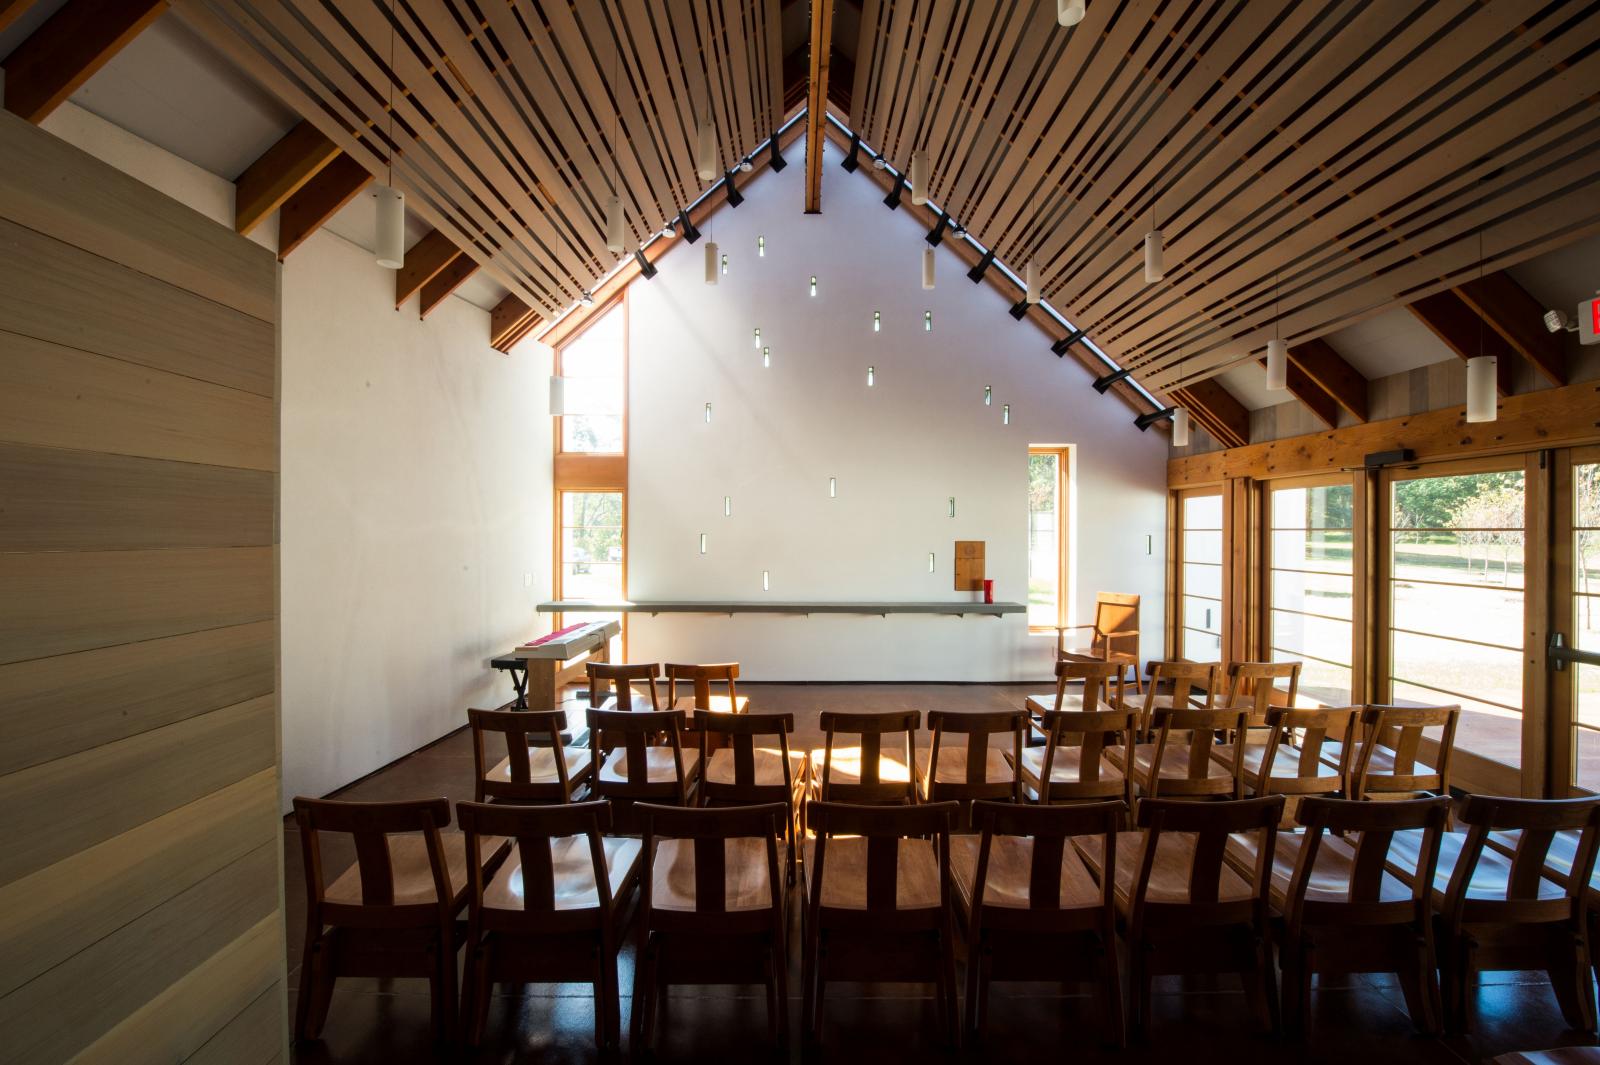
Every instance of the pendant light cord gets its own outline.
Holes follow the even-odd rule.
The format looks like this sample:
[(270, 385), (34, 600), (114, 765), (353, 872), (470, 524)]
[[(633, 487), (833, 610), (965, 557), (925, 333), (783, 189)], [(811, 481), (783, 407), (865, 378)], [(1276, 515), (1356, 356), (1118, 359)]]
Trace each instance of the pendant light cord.
[(388, 160), (388, 185), (393, 190), (393, 166), (396, 147), (394, 136), (394, 96), (395, 80), (396, 28), (397, 19), (396, 0), (391, 0), (391, 46), (389, 60), (389, 90), (388, 109), (390, 150)]

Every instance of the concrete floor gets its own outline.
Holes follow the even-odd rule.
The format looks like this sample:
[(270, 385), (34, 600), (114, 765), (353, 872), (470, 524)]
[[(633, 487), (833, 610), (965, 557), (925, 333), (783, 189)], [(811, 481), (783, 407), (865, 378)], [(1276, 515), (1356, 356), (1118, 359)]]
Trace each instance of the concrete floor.
[[(990, 1030), (982, 1045), (949, 1052), (938, 1043), (931, 987), (912, 985), (831, 985), (820, 1059), (828, 1062), (977, 1061), (1107, 1060), (1131, 1063), (1333, 1061), (1364, 1064), (1477, 1062), (1511, 1050), (1550, 1048), (1584, 1041), (1565, 1027), (1543, 973), (1486, 974), (1475, 996), (1476, 1027), (1469, 1036), (1431, 1039), (1413, 1036), (1400, 990), (1390, 975), (1332, 978), (1313, 994), (1313, 1033), (1305, 1044), (1255, 1034), (1244, 998), (1234, 977), (1159, 979), (1149, 1035), (1120, 1052), (1102, 1047), (1096, 998), (1086, 986), (997, 984), (991, 998)], [(347, 979), (339, 982), (322, 1040), (296, 1048), (296, 1060), (307, 1063), (512, 1062), (588, 1062), (602, 1059), (593, 1044), (592, 990), (583, 984), (497, 987), (484, 1048), (472, 1054), (436, 1049), (430, 1040), (428, 987), (424, 980)], [(750, 685), (741, 687), (756, 710), (796, 714), (796, 746), (820, 744), (819, 710), (970, 710), (1020, 708), (1030, 685)], [(764, 988), (755, 986), (675, 988), (661, 1024), (656, 1057), (663, 1062), (753, 1061), (776, 1057), (767, 1046)], [(445, 796), (453, 802), (473, 797), (470, 741), (464, 729), (347, 788), (337, 797), (371, 801)], [(298, 982), (305, 907), (300, 841), (291, 819), (285, 833), (291, 1016)], [(798, 923), (791, 933), (791, 1030), (799, 1024)], [(625, 1044), (633, 967), (631, 942), (619, 961)], [(330, 878), (353, 861), (353, 851), (329, 846), (324, 857)]]

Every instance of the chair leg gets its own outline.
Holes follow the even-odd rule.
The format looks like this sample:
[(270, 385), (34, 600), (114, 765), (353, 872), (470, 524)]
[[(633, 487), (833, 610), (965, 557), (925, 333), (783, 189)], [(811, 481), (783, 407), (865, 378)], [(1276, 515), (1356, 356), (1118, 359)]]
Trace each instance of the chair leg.
[(1276, 1032), (1279, 1026), (1271, 973), (1269, 969), (1270, 961), (1265, 942), (1252, 934), (1252, 941), (1247, 948), (1247, 970), (1242, 974), (1245, 993), (1258, 1024), (1268, 1031)]
[(299, 1039), (314, 1040), (320, 1037), (330, 1007), (335, 978), (330, 954), (334, 947), (335, 932), (321, 937), (308, 933), (308, 940), (303, 958), (296, 1014), (295, 1034)]
[(787, 1050), (789, 1030), (788, 953), (786, 947), (786, 939), (780, 938), (772, 953), (772, 960), (777, 1008), (778, 1038), (781, 1048)]
[(1149, 960), (1149, 947), (1143, 944), (1132, 944), (1132, 988), (1134, 996), (1133, 1011), (1133, 1026), (1143, 1037), (1147, 1037), (1151, 1024), (1153, 980)]
[(1101, 939), (1102, 965), (1102, 991), (1111, 1043), (1119, 1049), (1125, 1049), (1127, 1042), (1127, 1035), (1117, 942), (1114, 931), (1108, 931)]
[(1557, 934), (1552, 937), (1548, 970), (1559, 1006), (1568, 1025), (1580, 1031), (1592, 1032), (1596, 1031), (1595, 990), (1586, 951), (1581, 939)]
[(481, 1044), (486, 1027), (493, 986), (489, 978), (491, 945), (485, 942), (469, 946), (462, 989), (460, 1029), (463, 1041), (470, 1047), (477, 1047)]
[[(940, 935), (941, 959), (945, 997), (945, 1015), (947, 1039), (952, 1047), (959, 1047), (961, 1042), (960, 1019), (957, 984), (954, 938), (952, 923), (947, 915), (944, 929)], [(980, 996), (980, 1013), (985, 1004)]]
[(1439, 1003), (1440, 995), (1437, 969), (1430, 941), (1422, 935), (1417, 935), (1410, 947), (1402, 952), (1400, 970), (1397, 974), (1413, 1025), (1420, 1034), (1435, 1035), (1440, 1032)]
[(979, 987), (982, 976), (980, 960), (985, 950), (980, 938), (969, 940), (966, 976), (966, 996), (965, 1025), (969, 1037), (975, 1041), (982, 1037), (982, 1018), (979, 1012), (978, 1005), (980, 992)]
[(604, 946), (596, 941), (595, 946), (595, 967), (593, 977), (595, 1028), (594, 1038), (597, 1049), (604, 1051), (608, 1046), (610, 1011)]
[(630, 1025), (630, 1051), (635, 1060), (648, 1053), (649, 1022), (654, 996), (652, 965), (651, 957), (654, 944), (646, 939), (640, 946), (635, 962), (635, 972)]
[(1304, 942), (1282, 943), (1279, 950), (1283, 998), (1283, 1021), (1286, 1032), (1294, 1038), (1305, 1039), (1309, 1033), (1310, 1021), (1310, 996), (1314, 967), (1312, 963), (1312, 948)]
[(817, 975), (816, 952), (817, 948), (812, 936), (802, 931), (802, 1005), (801, 1024), (803, 1037), (808, 1043), (815, 1040), (815, 1022)]

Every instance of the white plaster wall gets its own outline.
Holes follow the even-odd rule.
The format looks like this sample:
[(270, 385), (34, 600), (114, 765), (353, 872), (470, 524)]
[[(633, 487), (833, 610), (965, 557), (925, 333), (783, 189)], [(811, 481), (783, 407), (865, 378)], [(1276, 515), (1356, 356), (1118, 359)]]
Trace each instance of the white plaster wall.
[[(722, 210), (705, 232), (730, 258), (730, 271), (715, 287), (703, 284), (704, 241), (666, 254), (657, 277), (630, 288), (629, 597), (634, 598), (948, 601), (973, 597), (953, 590), (953, 540), (983, 539), (999, 600), (1026, 599), (1026, 464), (1030, 444), (1073, 445), (1071, 595), (1077, 620), (1089, 620), (1096, 589), (1141, 593), (1146, 655), (1159, 654), (1162, 621), (1166, 437), (1137, 431), (1128, 407), (1091, 389), (1089, 375), (1072, 361), (1055, 358), (1038, 329), (1008, 317), (1009, 303), (990, 286), (970, 282), (957, 255), (941, 248), (935, 290), (919, 287), (924, 230), (903, 210), (891, 213), (870, 177), (839, 170), (840, 152), (828, 146), (821, 216), (803, 215), (804, 147), (796, 144), (782, 173), (765, 173), (746, 188), (742, 207)], [(634, 615), (628, 649), (633, 660), (739, 660), (748, 678), (774, 680), (1009, 680), (1049, 676), (1051, 638), (1028, 635), (1022, 618)], [(757, 326), (773, 354), (767, 370), (752, 337)], [(874, 310), (883, 313), (883, 332), (870, 331)], [(934, 312), (933, 332), (923, 330), (923, 310)], [(828, 478), (838, 478), (838, 498), (828, 498)], [(733, 498), (733, 516), (723, 517), (723, 495)], [(761, 571), (771, 570), (771, 591), (762, 592)], [(993, 386), (993, 406), (982, 404), (984, 385)], [(757, 235), (766, 237), (766, 257), (756, 255)], [(700, 533), (708, 533), (708, 554), (699, 555)], [(806, 294), (815, 273), (820, 294)]]

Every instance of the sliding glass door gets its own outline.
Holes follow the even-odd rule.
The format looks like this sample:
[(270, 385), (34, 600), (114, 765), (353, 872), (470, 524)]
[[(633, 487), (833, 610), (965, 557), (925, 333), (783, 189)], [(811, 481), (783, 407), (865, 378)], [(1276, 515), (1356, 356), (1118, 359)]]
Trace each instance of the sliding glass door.
[(1269, 483), (1267, 496), (1268, 656), (1271, 661), (1302, 661), (1300, 696), (1334, 707), (1351, 704), (1353, 687), (1355, 595), (1354, 486), (1349, 474), (1334, 477)]
[(1600, 662), (1592, 661), (1600, 652), (1600, 446), (1558, 454), (1555, 498), (1554, 577), (1551, 599), (1553, 640), (1549, 655), (1552, 706), (1557, 723), (1552, 764), (1556, 794), (1574, 795), (1600, 792)]
[(1182, 491), (1178, 496), (1178, 542), (1177, 577), (1180, 626), (1177, 635), (1177, 653), (1180, 658), (1203, 662), (1215, 662), (1221, 659), (1223, 625), (1224, 551), (1224, 508), (1220, 488)]

